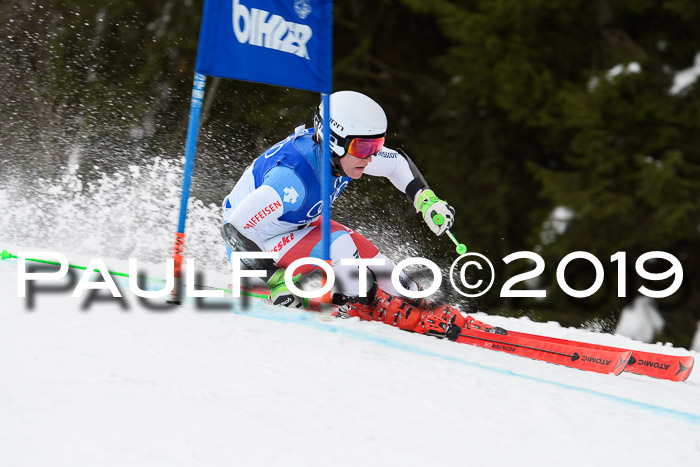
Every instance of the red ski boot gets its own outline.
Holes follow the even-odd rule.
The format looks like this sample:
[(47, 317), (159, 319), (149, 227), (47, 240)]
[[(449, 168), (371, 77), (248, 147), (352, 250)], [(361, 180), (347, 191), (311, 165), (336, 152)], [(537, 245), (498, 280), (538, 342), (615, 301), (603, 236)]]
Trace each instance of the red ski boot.
[(461, 328), (466, 328), (467, 326), (466, 321), (464, 317), (459, 311), (459, 310), (449, 305), (434, 305), (431, 309), (425, 310), (426, 313), (433, 314), (453, 323)]
[(459, 310), (452, 306), (448, 305), (437, 305), (433, 302), (427, 301), (424, 300), (421, 304), (423, 306), (427, 306), (423, 313), (433, 314), (464, 329), (473, 329), (485, 332), (505, 335), (506, 331), (499, 327), (495, 327), (474, 318), (468, 315), (465, 317)]
[(461, 332), (461, 328), (454, 318), (421, 311), (402, 299), (388, 294), (375, 286), (369, 293), (369, 298), (363, 302), (357, 301), (348, 303), (349, 307), (342, 307), (348, 316), (357, 316), (365, 320), (381, 321), (404, 330), (441, 337), (446, 337), (451, 340), (455, 340)]

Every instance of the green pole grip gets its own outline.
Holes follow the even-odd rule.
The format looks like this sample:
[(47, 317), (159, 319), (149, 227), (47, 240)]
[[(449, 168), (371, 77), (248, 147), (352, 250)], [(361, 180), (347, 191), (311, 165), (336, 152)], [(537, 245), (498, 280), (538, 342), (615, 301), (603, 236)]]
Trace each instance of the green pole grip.
[(459, 243), (454, 236), (448, 229), (446, 232), (451, 240), (453, 241), (456, 246), (456, 252), (461, 255), (467, 252), (467, 248), (466, 245)]

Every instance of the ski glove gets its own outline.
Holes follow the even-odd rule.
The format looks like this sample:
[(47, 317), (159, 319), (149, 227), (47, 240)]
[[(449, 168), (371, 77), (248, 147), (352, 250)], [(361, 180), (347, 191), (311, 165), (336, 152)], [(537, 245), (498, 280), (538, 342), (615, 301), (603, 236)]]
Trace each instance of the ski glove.
[[(284, 268), (278, 268), (267, 282), (267, 284), (270, 290), (270, 298), (273, 304), (275, 305), (293, 308), (299, 308), (308, 309), (309, 305), (309, 300), (306, 298), (298, 297), (291, 292), (287, 287), (284, 280), (285, 270)], [(299, 274), (293, 278), (295, 282), (302, 276)]]
[(444, 201), (437, 198), (432, 190), (427, 189), (420, 192), (416, 197), (414, 204), (416, 210), (422, 214), (424, 220), (432, 232), (439, 236), (451, 227), (454, 221), (455, 212), (453, 208)]

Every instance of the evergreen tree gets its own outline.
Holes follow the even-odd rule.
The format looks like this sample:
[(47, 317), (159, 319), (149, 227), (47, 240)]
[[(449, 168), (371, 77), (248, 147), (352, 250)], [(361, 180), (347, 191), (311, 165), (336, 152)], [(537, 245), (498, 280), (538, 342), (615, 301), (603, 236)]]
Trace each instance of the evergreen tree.
[[(691, 284), (698, 274), (700, 207), (700, 161), (698, 151), (697, 85), (672, 92), (674, 71), (692, 65), (699, 8), (693, 2), (573, 1), (509, 0), (499, 1), (404, 1), (415, 9), (431, 13), (453, 45), (432, 63), (450, 79), (435, 93), (432, 123), (420, 136), (421, 154), (439, 155), (446, 164), (432, 164), (429, 169), (445, 182), (446, 191), (459, 186), (457, 229), (479, 249), (497, 257), (521, 249), (539, 249), (547, 260), (547, 276), (553, 278), (558, 261), (567, 253), (579, 250), (591, 252), (609, 267), (604, 289), (590, 299), (569, 299), (549, 279), (548, 298), (544, 303), (521, 301), (513, 304), (516, 308), (532, 307), (544, 318), (575, 324), (614, 318), (641, 283), (631, 267), (627, 299), (617, 299), (614, 268), (608, 258), (617, 251), (627, 251), (629, 264), (645, 251), (664, 250), (676, 255), (686, 268), (684, 289), (659, 303), (667, 321), (665, 337), (687, 346), (698, 317), (698, 293)], [(574, 213), (565, 231), (548, 238), (543, 229), (551, 212), (560, 205)], [(566, 274), (572, 288), (585, 289), (593, 283), (593, 268), (580, 261), (572, 263)], [(654, 267), (668, 269), (664, 261)], [(660, 290), (664, 283), (648, 286)]]

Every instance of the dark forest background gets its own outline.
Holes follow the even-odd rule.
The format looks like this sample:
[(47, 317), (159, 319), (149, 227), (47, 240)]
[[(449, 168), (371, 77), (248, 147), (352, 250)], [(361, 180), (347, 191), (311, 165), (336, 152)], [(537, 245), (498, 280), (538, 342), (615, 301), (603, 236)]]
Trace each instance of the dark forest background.
[[(350, 0), (334, 2), (334, 90), (351, 89), (366, 93), (382, 104), (390, 120), (387, 146), (405, 149), (420, 167), (434, 190), (456, 208), (455, 235), (471, 249), (485, 254), (497, 265), (497, 288), (476, 302), (479, 310), (575, 325), (596, 323), (601, 330), (612, 330), (621, 309), (633, 300), (643, 282), (634, 271), (635, 258), (648, 251), (662, 250), (674, 254), (684, 266), (685, 278), (681, 291), (656, 303), (667, 325), (656, 339), (688, 347), (700, 315), (700, 84), (674, 88), (675, 73), (693, 66), (700, 47), (700, 3), (695, 0)], [(202, 0), (141, 1), (19, 0), (0, 4), (0, 110), (2, 114), (0, 171), (21, 158), (40, 174), (65, 164), (76, 141), (88, 149), (84, 155), (107, 169), (126, 158), (165, 153), (176, 160), (182, 157), (202, 5)], [(319, 97), (313, 93), (209, 78), (193, 192), (199, 199), (219, 204), (244, 166), (269, 145), (287, 136), (298, 123), (311, 124), (311, 112)], [(605, 286), (589, 299), (571, 299), (553, 283), (557, 264), (567, 253), (579, 250), (590, 252), (605, 265)], [(536, 287), (548, 288), (547, 300), (499, 298), (502, 281), (534, 267), (525, 260), (505, 265), (499, 259), (519, 250), (537, 251), (548, 265)], [(362, 181), (351, 196), (376, 200), (390, 199), (391, 214), (363, 214), (370, 223), (398, 219), (418, 237), (426, 233), (411, 207), (387, 185)], [(585, 290), (593, 281), (593, 266), (577, 260), (566, 270), (570, 286)], [(627, 252), (627, 298), (617, 298), (617, 265), (608, 259), (618, 250)], [(443, 258), (454, 248), (447, 238), (422, 240), (424, 251)], [(341, 221), (356, 214), (342, 206), (337, 211)], [(661, 272), (669, 266), (661, 260), (646, 267)], [(656, 290), (669, 286), (671, 279), (646, 285)], [(230, 181), (223, 185), (211, 173)]]

